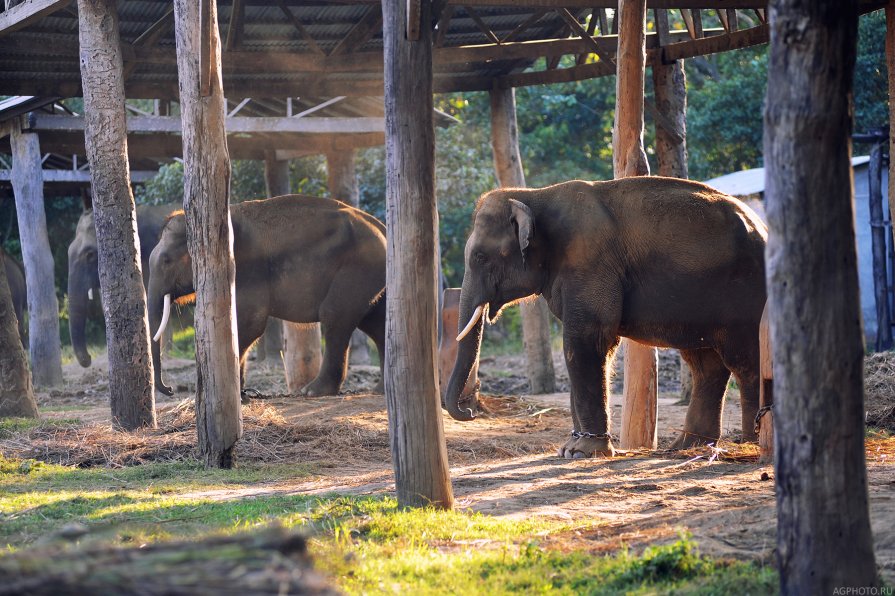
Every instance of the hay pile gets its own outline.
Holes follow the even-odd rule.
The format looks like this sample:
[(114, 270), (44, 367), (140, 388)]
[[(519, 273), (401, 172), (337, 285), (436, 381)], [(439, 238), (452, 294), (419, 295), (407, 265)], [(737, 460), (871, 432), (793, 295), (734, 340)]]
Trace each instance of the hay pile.
[(864, 363), (864, 377), (866, 421), (867, 425), (883, 428), (895, 432), (895, 352), (883, 352), (866, 356)]
[(70, 548), (57, 544), (0, 557), (0, 595), (25, 594), (50, 596), (92, 594), (138, 595), (146, 596), (192, 594), (198, 595), (289, 594), (338, 594), (313, 570), (303, 537), (275, 528), (256, 535), (212, 538), (200, 541), (159, 543), (136, 548), (95, 547), (85, 548)]

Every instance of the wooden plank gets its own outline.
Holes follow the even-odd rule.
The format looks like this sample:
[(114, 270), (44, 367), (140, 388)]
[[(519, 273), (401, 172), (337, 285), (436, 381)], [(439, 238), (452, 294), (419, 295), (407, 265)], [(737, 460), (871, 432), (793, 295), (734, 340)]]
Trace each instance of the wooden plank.
[(311, 35), (297, 17), (286, 4), (284, 0), (277, 0), (277, 5), (281, 11), (290, 21), (299, 34), (308, 44), (312, 52), (319, 55), (326, 55)]
[(478, 14), (476, 10), (472, 6), (464, 5), (463, 7), (468, 15), (491, 42), (499, 45), (501, 43), (499, 39), (491, 30)]
[[(421, 27), (419, 41), (408, 41), (404, 35), (406, 3), (385, 1), (382, 5), (384, 27), (386, 143), (386, 206), (388, 213), (387, 251), (385, 388), (397, 498), (400, 506), (453, 508), (453, 496), (448, 465), (437, 376), (437, 218), (435, 184), (435, 135), (432, 117), (433, 101), (432, 74), (432, 32), (429, 26)], [(421, 0), (422, 23), (431, 23), (431, 0)]]
[(518, 25), (500, 41), (503, 44), (507, 43), (539, 21), (548, 12), (544, 10), (540, 10), (533, 13), (524, 21)]
[[(85, 170), (76, 170), (42, 169), (43, 184), (66, 183), (87, 184), (91, 184), (91, 175), (89, 171)], [(154, 177), (157, 173), (156, 171), (144, 170), (132, 170), (130, 173), (130, 179), (132, 183), (142, 183)], [(0, 169), (0, 181), (10, 181), (12, 177), (10, 169)]]
[[(199, 448), (206, 466), (227, 468), (233, 466), (233, 450), (242, 433), (242, 424), (235, 310), (235, 273), (232, 242), (233, 234), (229, 211), (230, 162), (225, 134), (224, 107), (225, 102), (220, 77), (220, 43), (215, 0), (200, 0), (202, 11), (194, 0), (175, 0), (178, 73), (182, 83), (180, 101), (184, 129), (183, 144), (184, 166), (184, 209), (186, 214), (187, 238), (196, 293), (195, 321), (197, 374), (196, 411)], [(209, 43), (210, 55), (203, 67), (211, 77), (207, 96), (200, 97), (200, 80), (203, 74), (196, 60), (203, 42)], [(208, 39), (203, 39), (200, 12), (204, 14), (208, 24)]]
[[(598, 9), (593, 9), (591, 10), (586, 31), (587, 37), (592, 39), (594, 37), (598, 20), (596, 13)], [(588, 54), (586, 52), (578, 55), (576, 61), (576, 65), (580, 65), (586, 62)]]
[(671, 42), (670, 27), (667, 9), (654, 9), (654, 18), (656, 26), (656, 32), (658, 39), (658, 45), (661, 47), (667, 45)]
[(349, 32), (330, 53), (330, 57), (351, 52), (365, 43), (380, 29), (382, 21), (382, 10), (378, 7), (373, 5), (365, 14), (362, 18)]
[[(885, 9), (886, 27), (885, 50), (886, 56), (888, 87), (887, 86), (889, 102), (888, 108), (889, 118), (889, 161), (887, 195), (890, 220), (895, 210), (895, 158), (891, 158), (895, 153), (895, 3), (889, 2)], [(893, 235), (893, 246), (895, 246), (895, 225), (889, 229)]]
[[(226, 118), (226, 126), (228, 134), (241, 133), (306, 133), (310, 134), (363, 133), (384, 132), (384, 119), (376, 117), (315, 117), (311, 118), (285, 117), (248, 117), (234, 116)], [(177, 116), (128, 116), (127, 121), (127, 133), (179, 133), (181, 129), (181, 118)], [(65, 116), (37, 114), (32, 129), (42, 131), (84, 131), (85, 118), (81, 116)]]
[[(765, 197), (769, 231), (767, 250), (768, 309), (774, 361), (775, 489), (777, 497), (777, 554), (781, 594), (829, 594), (841, 586), (870, 586), (878, 583), (868, 505), (863, 383), (864, 349), (859, 296), (851, 158), (851, 103), (858, 30), (858, 3), (835, 0), (774, 0), (772, 13), (764, 129)], [(818, 122), (823, 122), (822, 137), (818, 137)]]
[(453, 6), (445, 5), (438, 22), (434, 43), (435, 48), (439, 48), (442, 47), (445, 41), (447, 33), (449, 29), (454, 10)]
[(556, 10), (563, 19), (571, 30), (575, 33), (589, 45), (592, 51), (598, 55), (600, 59), (609, 62), (613, 62), (614, 58), (609, 55), (601, 46), (580, 24), (575, 16), (565, 8), (561, 8)]
[(245, 17), (245, 5), (244, 0), (232, 0), (230, 16), (226, 41), (226, 50), (230, 51), (238, 48), (241, 43)]
[(0, 37), (9, 34), (26, 27), (44, 18), (69, 6), (72, 0), (25, 0), (25, 1), (0, 13)]
[(657, 50), (663, 63), (668, 64), (678, 60), (690, 58), (698, 56), (739, 49), (756, 45), (767, 43), (769, 39), (769, 25), (760, 26), (733, 32), (727, 35), (720, 35), (678, 43), (674, 43)]

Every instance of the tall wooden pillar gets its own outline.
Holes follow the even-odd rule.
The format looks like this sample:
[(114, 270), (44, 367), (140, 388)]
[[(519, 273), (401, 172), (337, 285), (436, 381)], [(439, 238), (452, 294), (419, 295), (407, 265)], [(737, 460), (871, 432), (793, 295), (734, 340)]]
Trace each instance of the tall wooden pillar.
[(767, 95), (764, 124), (765, 190), (769, 235), (767, 254), (768, 307), (773, 357), (778, 564), (782, 594), (829, 594), (844, 587), (875, 586), (877, 580), (868, 510), (868, 491), (864, 445), (863, 352), (853, 202), (850, 107), (857, 38), (858, 0), (772, 0), (769, 5), (770, 41)]
[[(328, 181), (328, 187), (331, 197), (349, 204), (355, 207), (359, 207), (359, 191), (357, 182), (354, 150), (339, 151), (326, 154)], [(349, 357), (349, 363), (366, 365), (370, 363), (369, 349), (366, 334), (356, 329), (351, 337)]]
[(196, 410), (199, 446), (208, 467), (231, 467), (234, 447), (242, 432), (234, 286), (233, 234), (229, 210), (230, 164), (225, 131), (225, 101), (222, 90), (220, 37), (218, 28), (216, 0), (175, 0), (175, 26), (183, 139), (184, 173), (184, 201), (188, 241), (196, 292), (195, 316), (197, 375)]
[(5, 268), (5, 253), (0, 249), (0, 344), (3, 348), (0, 352), (0, 417), (38, 417), (38, 410), (34, 395), (25, 352), (20, 339), (18, 323)]
[[(686, 141), (686, 108), (687, 104), (686, 79), (683, 60), (678, 60), (670, 64), (665, 64), (657, 58), (652, 65), (656, 109), (660, 117), (656, 123), (656, 151), (660, 176), (688, 179), (688, 161)], [(679, 357), (681, 386), (681, 403), (689, 403), (692, 393), (692, 374), (684, 359)]]
[(85, 146), (90, 165), (100, 287), (105, 320), (109, 369), (109, 387), (113, 424), (128, 430), (156, 425), (154, 388), (146, 298), (143, 282), (135, 206), (130, 184), (127, 141), (123, 67), (116, 0), (78, 0), (79, 46), (85, 117)]
[[(437, 266), (438, 218), (434, 185), (435, 136), (432, 118), (433, 102), (431, 0), (421, 0), (417, 4), (391, 0), (383, 2), (386, 163), (387, 248), (385, 390), (388, 409), (391, 447), (398, 500), (402, 506), (431, 506), (450, 509), (453, 503), (437, 377)], [(407, 14), (410, 6), (418, 8), (418, 13)]]
[[(650, 174), (643, 145), (644, 107), (646, 0), (619, 0), (619, 8), (616, 19), (619, 23), (617, 62), (617, 89), (615, 123), (613, 134), (614, 173), (615, 178)], [(621, 448), (657, 448), (657, 399), (658, 395), (657, 352), (655, 348), (624, 340), (624, 398), (620, 444)]]
[(54, 264), (48, 238), (44, 205), (42, 169), (42, 161), (37, 133), (14, 127), (11, 132), (12, 166), (11, 180), (13, 188), (26, 277), (29, 320), (29, 349), (33, 382), (37, 387), (50, 387), (62, 384), (61, 349), (59, 330), (59, 309), (55, 291)]
[[(891, 214), (895, 213), (895, 0), (890, 0), (885, 8), (886, 24), (886, 36), (885, 47), (887, 63), (889, 108), (889, 155), (888, 186), (887, 190), (889, 213), (891, 219)], [(895, 224), (889, 228), (893, 236), (893, 246), (895, 246)]]
[[(490, 91), (492, 151), (497, 178), (501, 187), (525, 187), (525, 180), (521, 160), (514, 88), (494, 89)], [(536, 302), (520, 304), (522, 320), (523, 341), (527, 362), (527, 369), (531, 394), (553, 393), (556, 389), (549, 328), (549, 311), (544, 297), (539, 297)]]
[[(283, 355), (287, 386), (291, 393), (296, 393), (316, 377), (322, 363), (320, 327), (318, 323), (310, 324), (297, 324), (282, 320)], [(270, 197), (290, 194), (291, 188), (289, 177), (289, 162), (285, 160), (276, 160), (272, 154), (265, 158), (265, 177), (267, 193)]]

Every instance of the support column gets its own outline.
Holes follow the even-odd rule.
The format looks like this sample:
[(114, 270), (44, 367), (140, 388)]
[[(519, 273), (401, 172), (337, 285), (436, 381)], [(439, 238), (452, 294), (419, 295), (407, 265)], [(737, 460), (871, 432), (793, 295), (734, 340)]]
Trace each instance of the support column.
[[(355, 164), (355, 150), (346, 150), (345, 151), (329, 153), (326, 155), (328, 180), (328, 187), (331, 197), (349, 204), (354, 207), (359, 207), (359, 191), (357, 183)], [(349, 356), (349, 364), (355, 364), (366, 365), (370, 364), (370, 357), (367, 336), (359, 330), (355, 330), (351, 338)]]
[[(615, 123), (613, 134), (614, 174), (616, 179), (630, 176), (649, 175), (649, 168), (643, 146), (644, 104), (646, 0), (619, 0), (619, 8), (616, 18), (619, 24), (617, 63), (617, 89)], [(624, 398), (620, 444), (621, 448), (657, 448), (657, 400), (658, 394), (657, 349), (624, 339)]]
[(24, 349), (20, 340), (17, 318), (6, 273), (5, 253), (0, 249), (0, 345), (5, 346), (0, 353), (0, 417), (21, 417), (38, 418), (38, 410), (32, 387), (30, 374)]
[[(686, 79), (683, 60), (678, 60), (666, 65), (657, 59), (652, 66), (656, 108), (662, 120), (656, 122), (656, 151), (660, 176), (688, 179), (688, 159), (686, 141), (686, 108), (687, 104)], [(684, 359), (679, 357), (681, 388), (679, 404), (689, 404), (692, 394), (692, 374)]]
[(766, 257), (771, 342), (773, 346), (775, 472), (778, 518), (777, 547), (781, 594), (829, 594), (844, 587), (876, 586), (877, 579), (868, 509), (868, 489), (864, 446), (863, 355), (851, 165), (851, 124), (850, 109), (857, 39), (858, 1), (835, 0), (772, 0), (769, 7), (770, 39), (767, 94), (764, 123), (765, 190), (769, 235)]
[(199, 447), (207, 467), (232, 467), (234, 446), (242, 434), (242, 430), (234, 287), (233, 232), (229, 212), (230, 164), (225, 131), (225, 101), (222, 90), (220, 37), (218, 27), (216, 0), (175, 0), (175, 25), (183, 139), (184, 173), (184, 198), (188, 243), (196, 292), (195, 316), (197, 375), (196, 408)]
[[(490, 91), (492, 151), (497, 178), (501, 187), (526, 187), (521, 160), (514, 88), (507, 89), (494, 89)], [(554, 393), (556, 389), (549, 328), (549, 311), (544, 297), (538, 297), (537, 301), (520, 305), (524, 346), (527, 363), (527, 370), (531, 394)]]
[(418, 11), (408, 15), (408, 3), (401, 1), (383, 1), (385, 116), (386, 142), (387, 272), (386, 294), (387, 298), (386, 347), (384, 374), (392, 454), (398, 500), (402, 506), (451, 508), (453, 504), (437, 378), (437, 268), (438, 218), (434, 185), (435, 137), (432, 118), (433, 102), (431, 0), (419, 0)]
[(113, 425), (126, 430), (156, 426), (154, 385), (146, 297), (143, 282), (135, 206), (130, 184), (128, 157), (123, 67), (116, 0), (78, 0), (80, 60), (85, 116), (85, 144), (90, 166), (100, 288), (105, 319), (109, 368), (109, 388)]
[(59, 308), (55, 290), (54, 265), (47, 232), (43, 192), (42, 161), (37, 133), (22, 130), (17, 126), (11, 131), (12, 169), (11, 178), (15, 199), (19, 231), (25, 269), (29, 318), (29, 349), (33, 382), (38, 387), (51, 387), (62, 384), (61, 349), (59, 330)]
[[(890, 0), (885, 7), (886, 25), (886, 35), (885, 48), (887, 65), (889, 108), (889, 162), (887, 195), (890, 219), (895, 212), (895, 0)], [(891, 225), (890, 230), (893, 235), (893, 247), (895, 247), (895, 225)]]
[[(312, 324), (298, 324), (282, 321), (283, 358), (287, 384), (290, 393), (296, 393), (316, 377), (322, 362), (320, 325), (316, 323)], [(272, 154), (268, 154), (265, 159), (265, 177), (267, 193), (270, 197), (290, 194), (291, 190), (289, 175), (289, 162), (285, 160), (276, 160)]]

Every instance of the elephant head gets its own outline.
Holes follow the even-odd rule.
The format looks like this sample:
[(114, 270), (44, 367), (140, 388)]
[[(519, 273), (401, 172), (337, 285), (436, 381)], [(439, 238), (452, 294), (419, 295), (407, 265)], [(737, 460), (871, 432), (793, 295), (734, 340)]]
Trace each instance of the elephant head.
[(458, 420), (470, 420), (474, 417), (473, 404), (460, 404), (461, 393), (478, 358), (485, 320), (494, 323), (504, 307), (541, 292), (546, 279), (544, 261), (545, 251), (536, 232), (536, 222), (532, 211), (528, 205), (512, 196), (520, 196), (525, 191), (497, 190), (483, 196), (475, 213), (473, 228), (465, 248), (465, 270), (460, 298), (459, 323), (462, 327), (457, 338), (459, 342), (457, 358), (444, 398), (444, 405), (452, 417)]
[(188, 252), (185, 219), (181, 210), (172, 214), (163, 229), (158, 243), (152, 251), (149, 261), (150, 274), (147, 301), (150, 329), (153, 334), (151, 348), (156, 388), (165, 395), (173, 395), (173, 389), (162, 381), (160, 357), (160, 340), (169, 320), (172, 302), (182, 304), (190, 301), (194, 295), (194, 290), (191, 259)]
[(99, 288), (99, 279), (97, 255), (97, 243), (92, 209), (87, 209), (81, 216), (78, 223), (75, 237), (68, 249), (68, 294), (70, 334), (73, 348), (78, 361), (82, 367), (90, 367), (91, 357), (87, 349), (85, 332), (88, 307), (88, 301), (93, 299)]

